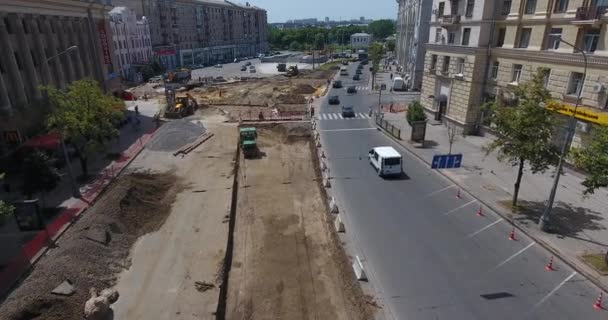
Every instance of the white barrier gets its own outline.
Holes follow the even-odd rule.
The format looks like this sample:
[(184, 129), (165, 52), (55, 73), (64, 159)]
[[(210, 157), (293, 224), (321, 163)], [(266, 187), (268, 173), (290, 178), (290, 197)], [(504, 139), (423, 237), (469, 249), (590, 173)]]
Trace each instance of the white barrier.
[(329, 177), (326, 173), (323, 173), (322, 175), (323, 185), (324, 187), (329, 188), (331, 187), (331, 183)]
[(341, 220), (341, 216), (339, 215), (337, 215), (335, 221), (334, 219), (334, 224), (336, 231), (340, 233), (344, 233), (345, 232), (345, 228), (344, 224)]
[(327, 169), (327, 163), (326, 165), (325, 161), (320, 161), (320, 167), (322, 171), (326, 171)]
[(332, 197), (331, 196), (329, 205), (330, 207), (330, 212), (333, 213), (338, 213), (339, 211), (337, 204), (334, 197)]
[(353, 267), (357, 280), (367, 281), (368, 280), (362, 263), (359, 257), (357, 255), (356, 258), (354, 262), (353, 263)]

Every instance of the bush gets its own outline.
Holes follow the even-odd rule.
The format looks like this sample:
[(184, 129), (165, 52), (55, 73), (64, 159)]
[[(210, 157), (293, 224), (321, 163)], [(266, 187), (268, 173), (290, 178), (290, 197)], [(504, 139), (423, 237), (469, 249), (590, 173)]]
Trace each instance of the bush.
[(426, 121), (427, 117), (421, 104), (417, 101), (413, 101), (413, 102), (409, 104), (406, 114), (406, 118), (409, 124), (410, 123), (415, 122)]

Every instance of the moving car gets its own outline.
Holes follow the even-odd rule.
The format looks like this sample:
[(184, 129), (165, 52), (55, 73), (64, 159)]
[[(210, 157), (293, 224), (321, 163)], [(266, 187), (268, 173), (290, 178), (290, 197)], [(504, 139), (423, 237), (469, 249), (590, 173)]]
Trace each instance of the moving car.
[(344, 67), (344, 66), (340, 68), (340, 75), (343, 76), (348, 76), (348, 71), (347, 67)]
[(342, 109), (342, 117), (346, 118), (350, 118), (355, 117), (355, 115), (354, 108), (351, 106), (343, 106)]
[(332, 87), (335, 88), (342, 88), (342, 82), (339, 80), (337, 80), (333, 82)]
[(368, 154), (369, 159), (370, 163), (375, 169), (379, 176), (401, 175), (402, 171), (402, 157), (393, 147), (387, 146), (383, 146), (381, 147), (376, 147), (370, 150)]
[(362, 64), (359, 64), (357, 67), (358, 70), (360, 70), (364, 68)]
[(403, 78), (401, 77), (395, 77), (393, 81), (393, 90), (396, 91), (401, 91), (406, 90), (406, 84)]
[(341, 64), (346, 66), (347, 64), (348, 66), (348, 61), (347, 60), (343, 60), (341, 63)]
[(240, 71), (247, 71), (247, 66), (242, 66), (240, 69)]
[(362, 70), (361, 69), (357, 69), (356, 72), (357, 76), (358, 75), (362, 74)]
[(339, 96), (335, 95), (336, 96), (330, 96), (328, 102), (331, 105), (339, 104), (340, 103)]
[(357, 91), (356, 87), (354, 86), (349, 86), (347, 89), (347, 93), (356, 93)]
[(245, 64), (245, 66), (250, 66), (252, 63), (249, 61), (248, 60)]
[(360, 75), (359, 74), (355, 74), (352, 79), (356, 81), (361, 79)]
[(250, 73), (256, 73), (256, 71), (255, 67), (251, 66), (253, 67), (250, 67), (249, 72)]
[(221, 68), (224, 66), (221, 64), (217, 64), (213, 67), (217, 68)]

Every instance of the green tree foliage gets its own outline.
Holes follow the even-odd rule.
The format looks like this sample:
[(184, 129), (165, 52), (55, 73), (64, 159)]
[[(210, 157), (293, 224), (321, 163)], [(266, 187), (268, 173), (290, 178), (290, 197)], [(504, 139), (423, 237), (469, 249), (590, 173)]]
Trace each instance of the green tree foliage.
[(491, 119), (498, 137), (486, 147), (486, 153), (496, 150), (499, 154), (499, 160), (506, 161), (512, 165), (519, 167), (514, 188), (512, 203), (513, 207), (517, 206), (518, 195), (525, 166), (527, 165), (533, 174), (546, 171), (551, 165), (557, 162), (559, 151), (552, 143), (553, 139), (554, 125), (552, 112), (541, 106), (551, 99), (549, 91), (544, 88), (543, 70), (539, 70), (533, 76), (531, 81), (521, 84), (515, 89), (515, 94), (517, 103), (514, 107), (496, 105)]
[(53, 109), (47, 120), (48, 129), (58, 131), (75, 149), (81, 165), (83, 176), (88, 176), (88, 158), (91, 153), (103, 150), (107, 141), (117, 137), (119, 133), (116, 124), (124, 115), (124, 102), (108, 95), (103, 94), (96, 81), (87, 79), (75, 81), (64, 91), (51, 87), (43, 88), (48, 94), (50, 104)]
[(40, 192), (46, 193), (52, 191), (57, 185), (60, 180), (60, 175), (58, 171), (55, 167), (52, 159), (44, 153), (36, 151), (26, 157), (23, 163), (23, 192), (28, 198), (32, 198), (33, 195)]
[(369, 56), (372, 62), (372, 87), (374, 86), (376, 73), (379, 71), (380, 63), (380, 59), (381, 61), (383, 54), (384, 56), (384, 48), (382, 44), (375, 42), (370, 45), (368, 50)]
[(396, 51), (395, 50), (396, 44), (395, 40), (390, 40), (386, 42), (386, 45), (387, 51), (392, 52)]
[(373, 35), (374, 39), (378, 40), (382, 40), (389, 36), (394, 34), (396, 29), (395, 28), (395, 24), (393, 20), (386, 19), (377, 20), (372, 22), (368, 25), (368, 32)]
[[(10, 215), (14, 212), (14, 207), (11, 205), (1, 200), (0, 201), (0, 218)], [(5, 174), (0, 172), (0, 180), (1, 182), (4, 178), (4, 176)]]
[(318, 27), (309, 27), (293, 29), (280, 29), (270, 26), (268, 32), (268, 40), (272, 48), (277, 49), (289, 49), (292, 43), (295, 42), (301, 44), (301, 49), (307, 46), (311, 47), (322, 48), (323, 46), (318, 45), (322, 42), (317, 42), (317, 39), (323, 39), (322, 43), (332, 43), (342, 45), (348, 45), (350, 42), (350, 35), (360, 32), (366, 32), (368, 28), (361, 26), (352, 26), (336, 27), (329, 29)]
[(314, 42), (314, 47), (317, 51), (318, 50), (324, 49), (325, 45), (325, 35), (322, 33), (318, 33), (315, 35)]
[(608, 185), (608, 127), (600, 126), (594, 126), (593, 129), (592, 138), (587, 146), (583, 148), (573, 148), (571, 155), (575, 165), (586, 172), (586, 176), (582, 184), (585, 188), (584, 193), (585, 195), (592, 194), (600, 187), (604, 187)]
[(406, 112), (406, 118), (408, 122), (409, 123), (422, 121), (426, 121), (427, 117), (422, 106), (419, 101), (412, 101), (408, 106), (408, 108)]

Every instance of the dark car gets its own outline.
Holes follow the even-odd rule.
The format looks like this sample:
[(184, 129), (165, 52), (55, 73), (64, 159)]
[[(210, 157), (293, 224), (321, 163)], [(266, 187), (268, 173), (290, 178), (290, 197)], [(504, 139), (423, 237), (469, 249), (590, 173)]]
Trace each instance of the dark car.
[(356, 81), (361, 79), (360, 75), (359, 74), (355, 74), (352, 79)]
[(346, 118), (355, 117), (355, 115), (354, 108), (351, 106), (343, 106), (342, 109), (342, 117)]
[(362, 61), (361, 62), (362, 65), (367, 65), (368, 64), (368, 60), (364, 60)]
[(335, 88), (342, 88), (342, 82), (340, 80), (336, 80), (335, 82), (334, 80), (332, 87)]
[(331, 96), (328, 101), (329, 104), (332, 105), (338, 104), (340, 103), (339, 96), (335, 95), (337, 96)]
[(360, 75), (361, 73), (362, 75), (362, 70), (358, 69), (356, 70), (356, 74)]
[(250, 66), (252, 63), (249, 61), (248, 61), (244, 64), (246, 66)]
[(359, 64), (357, 67), (358, 70), (360, 70), (364, 68), (362, 64)]
[(354, 86), (349, 86), (347, 89), (347, 93), (356, 93), (357, 91), (356, 87)]
[(240, 69), (240, 71), (247, 71), (247, 66), (242, 66)]

